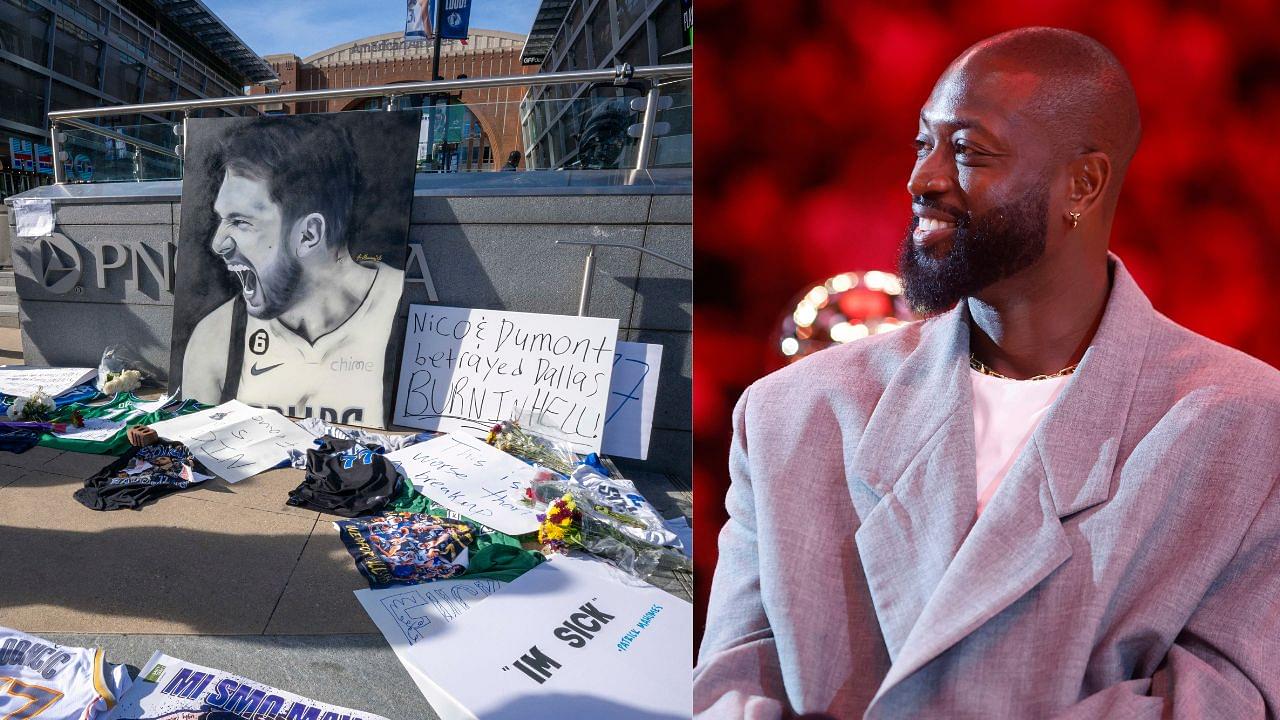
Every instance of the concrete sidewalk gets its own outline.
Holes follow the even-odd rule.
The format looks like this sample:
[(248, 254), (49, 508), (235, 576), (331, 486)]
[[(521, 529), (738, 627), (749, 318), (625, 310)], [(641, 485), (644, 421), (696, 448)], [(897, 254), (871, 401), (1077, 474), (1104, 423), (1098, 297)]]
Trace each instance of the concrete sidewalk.
[[(270, 471), (231, 486), (218, 478), (135, 511), (96, 512), (82, 506), (71, 497), (85, 479), (115, 458), (35, 448), (23, 454), (0, 454), (0, 624), (68, 644), (105, 647), (107, 660), (141, 667), (156, 649), (319, 700), (404, 720), (436, 717), (351, 592), (366, 586), (331, 524), (337, 517), (285, 505), (286, 494), (302, 480), (301, 470)], [(636, 481), (664, 516), (691, 512), (691, 493), (683, 482), (658, 475)], [(14, 363), (16, 330), (0, 328), (0, 363)], [(692, 579), (684, 574), (669, 588), (689, 600)]]

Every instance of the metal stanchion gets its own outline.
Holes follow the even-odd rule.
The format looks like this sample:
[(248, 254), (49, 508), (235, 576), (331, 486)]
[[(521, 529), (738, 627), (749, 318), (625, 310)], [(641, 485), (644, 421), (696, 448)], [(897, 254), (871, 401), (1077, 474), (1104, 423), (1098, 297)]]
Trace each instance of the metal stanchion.
[(55, 184), (61, 185), (66, 181), (62, 155), (62, 143), (59, 138), (60, 130), (57, 122), (51, 122), (50, 126), (51, 146), (51, 153), (53, 157), (53, 171)]

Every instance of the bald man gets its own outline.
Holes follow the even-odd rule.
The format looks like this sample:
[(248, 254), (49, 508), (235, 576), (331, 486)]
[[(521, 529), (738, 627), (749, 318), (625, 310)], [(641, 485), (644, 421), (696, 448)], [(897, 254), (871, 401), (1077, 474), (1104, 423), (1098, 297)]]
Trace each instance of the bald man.
[[(908, 183), (914, 213), (900, 255), (908, 297), (932, 319), (813, 355), (750, 386), (736, 407), (725, 524), (694, 684), (695, 712), (703, 718), (1270, 718), (1280, 709), (1280, 372), (1190, 332), (1158, 314), (1107, 245), (1122, 181), (1141, 136), (1136, 95), (1112, 53), (1086, 35), (1051, 28), (1025, 28), (982, 41), (958, 57), (941, 77), (920, 113), (915, 166)], [(1166, 238), (1171, 251), (1188, 238)]]

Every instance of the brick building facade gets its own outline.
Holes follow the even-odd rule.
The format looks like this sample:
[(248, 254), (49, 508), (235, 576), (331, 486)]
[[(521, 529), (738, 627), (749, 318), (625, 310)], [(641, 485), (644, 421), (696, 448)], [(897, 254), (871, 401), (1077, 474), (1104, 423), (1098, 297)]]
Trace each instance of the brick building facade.
[[(431, 80), (432, 44), (428, 42), (406, 42), (399, 31), (360, 39), (334, 47), (304, 58), (291, 54), (266, 55), (265, 59), (280, 78), (280, 85), (271, 91), (280, 93), (426, 81)], [(466, 45), (446, 40), (442, 49), (440, 75), (450, 80), (462, 75), (472, 78), (533, 74), (538, 67), (521, 65), (525, 36), (513, 33), (474, 29)], [(465, 90), (461, 98), (482, 129), (486, 145), (491, 146), (493, 158), (505, 158), (510, 151), (523, 151), (518, 105), (525, 92), (524, 87)], [(357, 98), (264, 106), (264, 111), (290, 114), (357, 110), (375, 106), (380, 101), (367, 98)], [(255, 87), (253, 93), (265, 92), (265, 88)]]

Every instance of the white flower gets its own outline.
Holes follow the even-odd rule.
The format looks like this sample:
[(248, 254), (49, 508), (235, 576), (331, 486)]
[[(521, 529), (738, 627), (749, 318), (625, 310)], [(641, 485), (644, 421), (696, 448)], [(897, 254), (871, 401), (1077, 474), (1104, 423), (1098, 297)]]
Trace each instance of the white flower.
[(117, 393), (130, 391), (139, 387), (141, 383), (141, 373), (136, 370), (126, 370), (119, 373), (108, 373), (107, 380), (101, 388), (104, 393), (113, 395)]
[(54, 410), (54, 401), (41, 387), (29, 397), (16, 397), (7, 414), (11, 419), (20, 421), (43, 420)]

